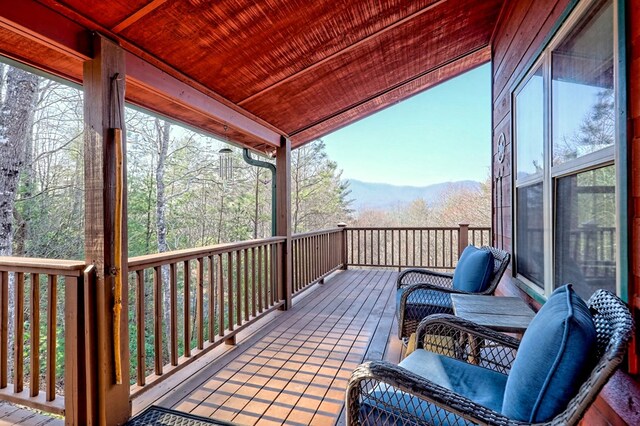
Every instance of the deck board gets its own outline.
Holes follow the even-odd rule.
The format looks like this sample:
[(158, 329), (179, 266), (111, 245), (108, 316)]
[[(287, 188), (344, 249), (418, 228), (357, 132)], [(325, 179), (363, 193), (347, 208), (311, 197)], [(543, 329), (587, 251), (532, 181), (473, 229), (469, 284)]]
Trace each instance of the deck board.
[(296, 300), (291, 310), (279, 313), (246, 343), (239, 342), (237, 350), (209, 363), (200, 373), (193, 375), (167, 394), (152, 402), (158, 405), (203, 416), (249, 425), (293, 425), (334, 424), (343, 415), (345, 386), (352, 371), (363, 360), (392, 359), (397, 355), (389, 354), (388, 343), (396, 340), (394, 322), (396, 272), (381, 270), (348, 270), (337, 273), (301, 300)]

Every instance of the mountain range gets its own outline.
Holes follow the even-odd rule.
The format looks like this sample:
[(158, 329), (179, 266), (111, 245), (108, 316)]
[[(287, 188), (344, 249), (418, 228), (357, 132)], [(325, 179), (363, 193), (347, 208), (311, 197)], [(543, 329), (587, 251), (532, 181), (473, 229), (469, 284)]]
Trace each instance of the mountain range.
[(381, 183), (366, 182), (349, 178), (349, 188), (351, 192), (348, 198), (352, 200), (351, 208), (358, 212), (365, 210), (387, 210), (392, 208), (410, 203), (417, 199), (424, 199), (429, 205), (434, 206), (443, 201), (443, 194), (454, 188), (459, 188), (473, 190), (478, 190), (482, 187), (480, 182), (468, 180), (438, 183), (426, 186), (404, 186)]

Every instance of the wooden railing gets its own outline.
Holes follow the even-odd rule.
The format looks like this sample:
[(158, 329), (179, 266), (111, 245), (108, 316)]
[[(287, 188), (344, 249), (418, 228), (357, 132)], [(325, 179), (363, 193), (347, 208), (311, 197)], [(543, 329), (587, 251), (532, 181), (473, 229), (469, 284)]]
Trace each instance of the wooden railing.
[(308, 288), (313, 284), (322, 280), (329, 274), (343, 266), (343, 229), (338, 228), (294, 235), (292, 239), (292, 284), (293, 294), (296, 294)]
[[(67, 416), (67, 424), (73, 424), (78, 417), (79, 399), (84, 397), (88, 376), (86, 371), (79, 371), (86, 368), (84, 341), (91, 333), (90, 328), (86, 328), (84, 297), (89, 292), (92, 279), (92, 268), (85, 270), (85, 262), (11, 257), (0, 257), (0, 400), (5, 400), (55, 414)], [(57, 355), (59, 330), (63, 329), (64, 358), (60, 359)], [(9, 367), (9, 358), (10, 348), (13, 353), (11, 373)], [(63, 310), (58, 305), (59, 299), (63, 300)], [(10, 316), (13, 327), (9, 330)], [(10, 339), (14, 346), (8, 347)], [(9, 301), (10, 294), (14, 297)]]
[(451, 270), (455, 268), (459, 254), (469, 244), (480, 246), (490, 244), (491, 240), (490, 227), (477, 227), (471, 228), (467, 225), (463, 224), (458, 227), (387, 227), (373, 228), (351, 227), (345, 228), (346, 236), (346, 262), (349, 266), (364, 267), (390, 267), (397, 268), (420, 267), (434, 269)]
[[(235, 343), (236, 334), (260, 317), (282, 305), (281, 282), (282, 252), (285, 238), (268, 238), (264, 239), (135, 257), (129, 260), (130, 288), (135, 300), (135, 307), (130, 317), (136, 336), (136, 344), (132, 351), (132, 363), (136, 366), (132, 376), (137, 381), (131, 390), (131, 396), (135, 397), (153, 384), (158, 383), (221, 343)], [(146, 340), (147, 320), (152, 324), (153, 344), (151, 354), (147, 355)], [(146, 306), (147, 294), (151, 294), (152, 306)], [(152, 363), (147, 364), (148, 357)]]

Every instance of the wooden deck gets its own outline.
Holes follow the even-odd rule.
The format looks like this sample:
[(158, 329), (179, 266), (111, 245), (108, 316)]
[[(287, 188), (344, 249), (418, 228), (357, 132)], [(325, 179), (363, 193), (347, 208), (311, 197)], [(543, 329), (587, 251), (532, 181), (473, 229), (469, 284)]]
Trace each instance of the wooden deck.
[(60, 426), (64, 425), (64, 420), (60, 418), (56, 418), (31, 410), (4, 401), (0, 401), (0, 426), (16, 425), (35, 426)]
[(343, 422), (344, 395), (348, 379), (353, 369), (364, 360), (387, 359), (396, 363), (401, 353), (394, 318), (396, 272), (377, 270), (348, 270), (341, 271), (294, 300), (294, 306), (288, 311), (276, 313), (251, 335), (240, 337), (236, 346), (223, 348), (224, 354), (218, 354), (216, 359), (200, 363), (199, 371), (186, 371), (133, 401), (134, 414), (151, 404), (158, 405), (198, 415), (245, 425), (308, 425), (312, 424), (329, 425)]

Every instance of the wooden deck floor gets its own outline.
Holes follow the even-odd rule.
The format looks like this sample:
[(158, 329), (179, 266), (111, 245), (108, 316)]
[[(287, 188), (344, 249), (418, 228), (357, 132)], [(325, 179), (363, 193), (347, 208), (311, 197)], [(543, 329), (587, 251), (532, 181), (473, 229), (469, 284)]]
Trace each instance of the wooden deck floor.
[(349, 270), (339, 272), (295, 301), (291, 310), (278, 313), (264, 326), (216, 360), (203, 365), (200, 371), (186, 380), (183, 376), (175, 386), (169, 384), (138, 401), (134, 400), (134, 414), (150, 404), (154, 404), (198, 415), (245, 425), (331, 425), (343, 421), (344, 395), (348, 379), (353, 369), (364, 360), (387, 359), (396, 363), (400, 355), (400, 345), (397, 338), (394, 317), (396, 272), (377, 270)]
[(30, 410), (21, 407), (4, 401), (0, 401), (0, 426), (16, 425), (35, 426), (60, 426), (64, 425), (64, 419), (56, 418)]

